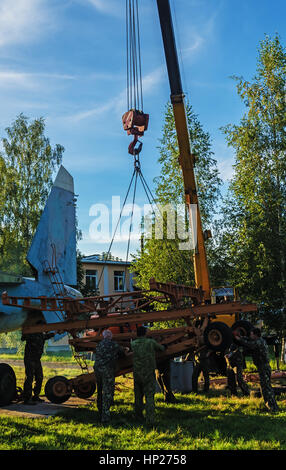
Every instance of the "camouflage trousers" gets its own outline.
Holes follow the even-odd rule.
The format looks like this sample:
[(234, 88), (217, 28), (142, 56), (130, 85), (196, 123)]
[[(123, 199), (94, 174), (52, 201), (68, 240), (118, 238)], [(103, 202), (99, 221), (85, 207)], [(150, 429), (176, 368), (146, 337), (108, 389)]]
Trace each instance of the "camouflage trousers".
[(169, 403), (173, 403), (177, 400), (176, 399), (172, 391), (171, 384), (171, 363), (169, 359), (168, 360), (161, 362), (156, 370), (156, 379), (164, 396), (165, 402)]
[(243, 375), (243, 371), (242, 367), (238, 366), (235, 366), (236, 371), (236, 375), (235, 373), (233, 369), (234, 368), (229, 367), (227, 368), (227, 372), (228, 386), (231, 391), (232, 395), (237, 395), (237, 384), (240, 388), (244, 396), (248, 396), (250, 395), (250, 391), (248, 385), (245, 381)]
[(276, 411), (279, 409), (276, 401), (274, 391), (271, 385), (271, 366), (267, 365), (263, 367), (258, 367), (258, 371), (259, 375), (261, 392), (265, 403), (269, 408), (272, 411)]
[[(25, 378), (23, 392), (24, 400), (28, 400), (32, 397), (32, 391), (37, 398), (40, 394), (43, 380), (43, 372), (40, 358), (24, 358), (25, 372)], [(33, 389), (33, 382), (35, 379), (35, 385)]]
[(109, 369), (103, 370), (97, 370), (95, 367), (95, 371), (97, 386), (97, 406), (102, 422), (106, 422), (110, 420), (110, 407), (112, 406), (114, 398), (115, 382), (115, 377), (114, 370)]
[(143, 410), (144, 408), (143, 399), (145, 395), (145, 408), (146, 414), (145, 418), (147, 423), (152, 424), (155, 418), (155, 403), (154, 398), (156, 387), (155, 371), (151, 374), (136, 373), (134, 370), (134, 400), (135, 398), (134, 406), (136, 415), (141, 418), (143, 415)]

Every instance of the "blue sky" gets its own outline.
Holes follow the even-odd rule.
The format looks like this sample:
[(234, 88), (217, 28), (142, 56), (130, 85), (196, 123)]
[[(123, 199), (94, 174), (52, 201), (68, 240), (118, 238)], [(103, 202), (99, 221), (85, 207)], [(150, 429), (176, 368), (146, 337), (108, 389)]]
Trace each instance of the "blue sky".
[[(94, 218), (89, 211), (94, 204), (104, 204), (111, 209), (111, 196), (119, 196), (123, 202), (133, 170), (133, 161), (127, 150), (131, 139), (123, 132), (121, 116), (127, 110), (126, 92), (125, 0), (0, 0), (0, 136), (5, 136), (5, 130), (21, 112), (32, 119), (43, 116), (46, 123), (46, 134), (54, 145), (58, 143), (65, 147), (63, 164), (74, 177), (75, 191), (78, 196), (77, 211), (79, 226), (84, 235), (78, 247), (85, 254), (100, 253), (108, 248), (109, 243), (98, 243), (90, 239), (89, 231)], [(277, 31), (285, 45), (286, 0), (170, 0), (172, 11), (184, 91), (205, 130), (210, 133), (221, 176), (226, 184), (232, 173), (233, 154), (219, 128), (229, 123), (238, 123), (244, 110), (230, 76), (241, 75), (250, 80), (254, 76), (259, 42), (267, 34), (273, 36)], [(164, 110), (170, 94), (156, 4), (155, 0), (139, 0), (144, 104), (144, 111), (150, 114), (149, 128), (144, 137), (141, 158), (142, 171), (150, 187), (153, 188), (153, 178), (159, 175), (158, 146), (164, 119)], [(126, 242), (113, 244), (112, 253), (125, 259)], [(140, 205), (148, 202), (140, 187), (136, 202)], [(131, 252), (136, 249), (137, 243), (132, 241)]]

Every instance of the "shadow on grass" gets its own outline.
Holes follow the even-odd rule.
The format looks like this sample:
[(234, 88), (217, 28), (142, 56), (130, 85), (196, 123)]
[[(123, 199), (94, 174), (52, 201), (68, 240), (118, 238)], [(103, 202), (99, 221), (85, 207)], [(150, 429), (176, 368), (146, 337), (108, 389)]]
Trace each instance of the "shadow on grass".
[[(252, 408), (249, 401), (236, 399), (225, 404), (223, 396), (219, 395), (220, 404), (214, 400), (207, 402), (202, 394), (192, 394), (188, 395), (180, 395), (175, 404), (166, 404), (160, 396), (156, 400), (156, 421), (153, 427), (147, 426), (144, 421), (135, 417), (132, 403), (121, 400), (116, 401), (111, 413), (112, 418), (110, 423), (106, 429), (112, 430), (116, 432), (139, 431), (146, 435), (152, 428), (156, 435), (160, 437), (160, 442), (164, 441), (174, 448), (179, 445), (178, 436), (184, 436), (181, 441), (188, 441), (204, 439), (210, 442), (217, 440), (227, 441), (234, 444), (238, 442), (256, 441), (259, 448), (259, 443), (274, 442), (281, 448), (286, 449), (286, 412), (274, 415), (257, 407)], [(68, 421), (71, 419), (76, 424), (92, 424), (98, 428), (102, 428), (95, 405), (93, 409), (81, 409), (65, 412), (61, 419)], [(218, 398), (218, 394), (212, 393), (208, 398)]]

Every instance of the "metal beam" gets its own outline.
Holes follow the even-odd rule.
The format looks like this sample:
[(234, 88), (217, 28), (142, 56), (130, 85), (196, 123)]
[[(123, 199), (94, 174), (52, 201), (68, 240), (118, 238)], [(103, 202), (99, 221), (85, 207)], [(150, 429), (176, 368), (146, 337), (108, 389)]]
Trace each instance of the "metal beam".
[(242, 304), (239, 302), (232, 302), (234, 303), (218, 304), (209, 304), (197, 306), (191, 308), (137, 313), (125, 315), (112, 316), (103, 316), (99, 318), (83, 320), (72, 320), (64, 322), (60, 322), (41, 325), (29, 326), (23, 328), (23, 333), (25, 334), (38, 332), (57, 331), (67, 331), (92, 329), (107, 328), (111, 326), (116, 326), (125, 325), (126, 323), (133, 324), (139, 324), (148, 322), (165, 321), (180, 319), (186, 319), (186, 321), (197, 318), (208, 316), (213, 317), (217, 315), (234, 314), (241, 312), (252, 312), (257, 311), (257, 306), (254, 304)]
[(181, 78), (178, 59), (173, 26), (170, 8), (169, 0), (157, 0), (157, 4), (162, 34), (163, 43), (164, 47), (167, 65), (171, 94), (177, 96), (183, 94)]

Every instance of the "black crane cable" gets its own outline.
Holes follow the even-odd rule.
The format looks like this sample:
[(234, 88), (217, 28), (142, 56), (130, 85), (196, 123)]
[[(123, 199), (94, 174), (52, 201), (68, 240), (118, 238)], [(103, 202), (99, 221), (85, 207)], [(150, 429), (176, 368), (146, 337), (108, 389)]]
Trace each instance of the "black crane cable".
[(124, 208), (129, 194), (134, 177), (136, 173), (136, 169), (134, 167), (134, 170), (128, 188), (120, 213), (114, 232), (112, 238), (107, 252), (105, 256), (104, 262), (98, 283), (98, 286), (100, 282), (102, 277), (104, 268), (106, 263), (108, 259), (108, 256), (111, 250), (112, 245), (117, 231), (119, 223), (121, 219)]
[[(139, 21), (138, 0), (126, 0), (126, 45), (127, 67), (127, 105), (128, 109), (138, 109), (143, 110), (143, 98), (142, 75), (141, 58), (140, 35)], [(134, 169), (119, 217), (117, 224), (104, 260), (104, 264), (102, 268), (98, 283), (98, 286), (101, 280), (106, 262), (107, 262), (123, 211), (135, 176), (135, 184), (134, 189), (130, 224), (126, 258), (125, 274), (124, 279), (124, 284), (126, 287), (126, 271), (129, 252), (133, 217), (138, 174), (140, 175), (141, 171), (138, 157), (134, 156)]]
[(143, 111), (143, 98), (142, 77), (141, 58), (140, 35), (139, 21), (138, 0), (126, 0), (126, 44), (127, 66), (127, 105), (128, 109), (137, 109)]
[(134, 208), (136, 192), (137, 183), (138, 173), (138, 168), (136, 164), (137, 160), (138, 159), (135, 159), (134, 166), (134, 172), (136, 172), (135, 179), (133, 196), (132, 205), (131, 217), (130, 219), (129, 232), (127, 248), (126, 259), (124, 274), (124, 290), (127, 290), (126, 279), (126, 275), (128, 258), (129, 252), (131, 235), (132, 225), (133, 220)]
[[(155, 206), (158, 212), (164, 221), (164, 216), (160, 209), (152, 192), (142, 172), (139, 158), (137, 155), (134, 159), (134, 169), (122, 207), (120, 213), (109, 247), (105, 257), (103, 265), (99, 279), (98, 284), (99, 285), (103, 274), (104, 268), (107, 262), (116, 234), (127, 200), (129, 194), (134, 180), (134, 187), (133, 192), (131, 213), (127, 246), (124, 275), (124, 290), (129, 290), (126, 287), (126, 277), (128, 259), (130, 247), (133, 219), (138, 177), (139, 176), (142, 186), (152, 210), (152, 213), (155, 217), (156, 213), (153, 206)], [(166, 244), (167, 250), (171, 256), (172, 252), (168, 244)]]
[(139, 175), (144, 190), (147, 196), (147, 199), (152, 207), (152, 202), (149, 195), (155, 201), (150, 189), (142, 173), (140, 162), (137, 155), (134, 159), (134, 168), (133, 172), (121, 210), (110, 244), (108, 250), (106, 254), (100, 276), (98, 281), (98, 285), (100, 283), (106, 263), (112, 247), (116, 234), (122, 215), (125, 206), (127, 201), (128, 196), (135, 176), (135, 180), (133, 193), (131, 215), (129, 229), (128, 243), (127, 246), (126, 260), (124, 280), (124, 285), (126, 288), (126, 272), (129, 252), (133, 218), (135, 201), (136, 195), (138, 175)]

